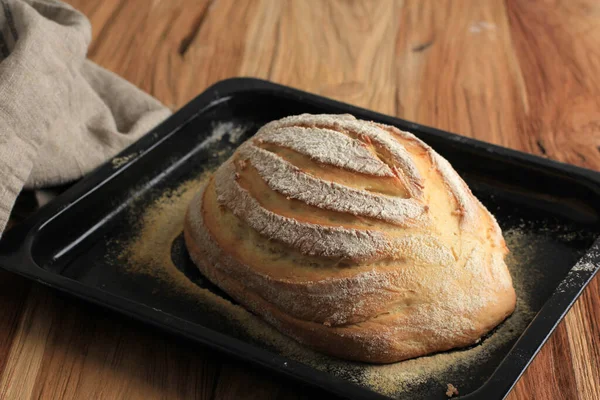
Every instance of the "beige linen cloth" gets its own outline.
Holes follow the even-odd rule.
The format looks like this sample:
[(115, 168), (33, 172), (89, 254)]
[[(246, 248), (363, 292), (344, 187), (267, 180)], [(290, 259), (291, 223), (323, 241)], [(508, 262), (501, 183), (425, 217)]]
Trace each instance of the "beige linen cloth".
[(169, 115), (170, 111), (155, 99), (121, 78), (85, 59), (91, 36), (90, 23), (83, 15), (68, 5), (55, 0), (0, 0), (0, 238), (17, 197), (23, 189), (29, 190), (68, 183), (81, 177), (136, 140)]

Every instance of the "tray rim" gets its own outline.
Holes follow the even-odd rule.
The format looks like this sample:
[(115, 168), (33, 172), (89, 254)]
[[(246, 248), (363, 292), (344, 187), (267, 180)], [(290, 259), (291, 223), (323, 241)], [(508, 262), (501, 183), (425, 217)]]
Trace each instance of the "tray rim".
[[(361, 115), (411, 131), (416, 131), (490, 154), (497, 158), (516, 160), (534, 168), (550, 169), (574, 177), (600, 191), (600, 173), (595, 171), (503, 147), (379, 113), (290, 87), (255, 78), (238, 77), (223, 80), (215, 83), (140, 139), (106, 162), (5, 235), (5, 239), (10, 239), (10, 245), (5, 249), (7, 240), (0, 241), (0, 267), (74, 296), (159, 328), (245, 360), (256, 363), (271, 370), (348, 398), (363, 399), (390, 399), (381, 394), (240, 340), (130, 300), (48, 271), (37, 265), (31, 256), (32, 245), (37, 233), (55, 218), (121, 173), (125, 173), (128, 167), (186, 125), (189, 121), (209, 108), (228, 99), (231, 95), (247, 92), (271, 92), (278, 95), (290, 95), (321, 106), (345, 109), (348, 113)], [(467, 399), (484, 398), (505, 398), (585, 288), (600, 268), (600, 237), (593, 244), (557, 287), (487, 381), (475, 391), (459, 398)], [(128, 161), (118, 168), (112, 167), (111, 160), (118, 157), (129, 157)], [(574, 268), (585, 261), (595, 264), (593, 270)], [(566, 284), (567, 280), (576, 283)]]

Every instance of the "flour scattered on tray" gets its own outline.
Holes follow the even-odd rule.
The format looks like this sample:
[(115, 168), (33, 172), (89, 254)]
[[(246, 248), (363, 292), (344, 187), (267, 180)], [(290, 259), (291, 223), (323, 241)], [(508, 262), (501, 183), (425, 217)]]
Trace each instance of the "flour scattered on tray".
[(575, 265), (572, 269), (572, 271), (579, 271), (590, 272), (594, 271), (597, 267), (598, 266), (589, 261), (585, 262), (581, 262)]
[(118, 157), (113, 158), (111, 161), (113, 168), (117, 169), (124, 165), (137, 156), (139, 154), (136, 152), (126, 156)]
[[(506, 261), (511, 273), (518, 298), (515, 312), (479, 343), (469, 348), (445, 352), (387, 365), (374, 365), (345, 361), (314, 352), (275, 330), (269, 325), (243, 308), (210, 291), (195, 284), (174, 264), (171, 253), (173, 244), (182, 232), (184, 217), (188, 204), (203, 180), (208, 178), (209, 172), (195, 179), (185, 182), (175, 189), (166, 192), (146, 208), (141, 218), (136, 216), (139, 234), (125, 248), (119, 259), (127, 266), (130, 273), (150, 276), (168, 285), (171, 293), (188, 301), (208, 307), (220, 315), (252, 341), (268, 349), (273, 349), (281, 355), (383, 394), (397, 398), (412, 398), (413, 390), (421, 388), (438, 388), (440, 395), (446, 394), (447, 382), (457, 383), (463, 377), (456, 371), (475, 370), (511, 344), (529, 324), (535, 314), (532, 308), (533, 298), (530, 294), (544, 269), (530, 268), (535, 262), (537, 248), (535, 240), (519, 227), (505, 231), (504, 235), (508, 246), (511, 251)], [(219, 141), (228, 133), (230, 140), (238, 140), (245, 131), (230, 123), (217, 124), (209, 140)], [(218, 154), (224, 158), (231, 154), (226, 151)], [(585, 263), (576, 268), (594, 268)]]
[(213, 124), (212, 130), (210, 136), (204, 141), (204, 147), (209, 146), (222, 140), (226, 136), (228, 136), (228, 141), (233, 144), (238, 143), (240, 139), (247, 131), (247, 127), (236, 124), (230, 121), (225, 122), (220, 122)]
[(450, 398), (454, 396), (459, 394), (459, 392), (457, 388), (453, 385), (451, 384), (447, 384), (447, 388), (446, 395), (447, 396)]

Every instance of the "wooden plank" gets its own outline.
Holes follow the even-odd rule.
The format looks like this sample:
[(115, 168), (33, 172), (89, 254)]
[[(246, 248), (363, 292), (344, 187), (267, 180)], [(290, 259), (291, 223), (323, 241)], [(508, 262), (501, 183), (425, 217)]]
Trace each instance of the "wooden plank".
[[(597, 48), (600, 43), (600, 19), (598, 3), (593, 1), (561, 2), (525, 2), (509, 0), (507, 6), (512, 41), (524, 79), (529, 107), (519, 118), (517, 134), (513, 134), (515, 148), (540, 154), (557, 160), (595, 169), (600, 169), (600, 154), (597, 147), (600, 142), (600, 81), (598, 74), (600, 59)], [(540, 393), (553, 394), (559, 398), (576, 398), (571, 385), (574, 377), (580, 399), (594, 399), (599, 397), (600, 383), (598, 372), (599, 349), (598, 320), (600, 280), (596, 278), (574, 307), (541, 354), (556, 346), (569, 347), (572, 358), (571, 363), (566, 356), (558, 356), (551, 362), (546, 356), (538, 357), (515, 388), (515, 393)], [(564, 377), (553, 385), (548, 385), (548, 376)]]
[[(91, 19), (93, 35), (89, 58), (147, 91), (174, 110), (182, 106), (211, 84), (226, 77), (249, 76), (264, 78), (413, 121), (585, 167), (600, 169), (600, 52), (600, 6), (593, 0), (571, 2), (523, 1), (444, 1), (200, 0), (68, 0)], [(304, 398), (316, 392), (218, 353), (186, 344), (106, 312), (60, 296), (36, 285), (28, 296), (30, 283), (8, 274), (0, 274), (0, 397), (5, 398), (186, 398)], [(596, 278), (518, 383), (509, 398), (600, 399), (600, 280)]]
[(205, 349), (160, 333), (153, 329), (97, 307), (86, 304), (69, 296), (55, 295), (51, 304), (45, 306), (45, 313), (55, 317), (45, 336), (45, 349), (31, 394), (32, 399), (79, 399), (83, 398), (106, 399), (190, 399), (211, 399), (219, 366), (212, 365), (216, 355)]
[(516, 400), (528, 400), (532, 398), (534, 392), (536, 398), (545, 399), (574, 399), (578, 398), (578, 389), (576, 379), (576, 374), (573, 365), (572, 357), (573, 355), (569, 346), (569, 334), (565, 325), (560, 323), (548, 344), (544, 346), (536, 357), (535, 361), (530, 366), (527, 371), (527, 377), (521, 380), (513, 390), (509, 398)]
[(567, 315), (564, 323), (569, 333), (567, 336), (571, 353), (578, 355), (573, 360), (573, 365), (576, 372), (575, 376), (578, 390), (582, 398), (591, 399), (600, 399), (600, 347), (598, 343), (600, 336), (600, 306), (599, 302), (600, 296), (599, 283), (599, 279), (596, 278), (594, 284), (589, 287), (586, 292)]
[(48, 333), (57, 313), (47, 312), (47, 308), (52, 305), (53, 297), (49, 290), (36, 285), (30, 293), (24, 306), (18, 328), (14, 332), (14, 336), (6, 362), (5, 367), (0, 378), (0, 399), (25, 399), (30, 398), (41, 367), (43, 355), (46, 350)]
[(4, 271), (0, 271), (0, 376), (2, 376), (6, 367), (13, 342), (15, 338), (23, 310), (24, 304), (30, 289), (31, 283), (20, 277)]

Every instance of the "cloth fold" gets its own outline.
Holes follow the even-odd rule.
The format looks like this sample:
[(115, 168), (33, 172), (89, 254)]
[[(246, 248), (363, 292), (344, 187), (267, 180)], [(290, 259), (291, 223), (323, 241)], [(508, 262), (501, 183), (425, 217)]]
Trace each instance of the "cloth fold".
[(0, 0), (0, 238), (6, 225), (16, 198), (23, 189), (32, 189), (64, 184), (80, 178), (135, 141), (172, 113), (158, 101), (122, 78), (98, 66), (86, 58), (91, 36), (91, 27), (86, 17), (68, 5), (56, 0)]

